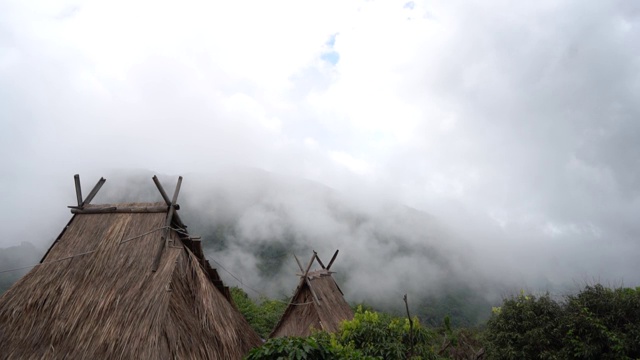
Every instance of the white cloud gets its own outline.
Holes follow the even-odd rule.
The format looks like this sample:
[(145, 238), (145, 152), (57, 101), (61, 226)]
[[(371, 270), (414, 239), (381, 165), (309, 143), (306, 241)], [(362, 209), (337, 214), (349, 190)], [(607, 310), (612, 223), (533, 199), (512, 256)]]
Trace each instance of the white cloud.
[(345, 152), (337, 151), (332, 151), (330, 154), (331, 158), (337, 163), (345, 167), (354, 173), (360, 175), (366, 175), (372, 173), (372, 166), (365, 161), (361, 159), (356, 158), (349, 154)]
[[(0, 162), (6, 207), (5, 224), (20, 223), (31, 215), (22, 205), (24, 194), (39, 191), (33, 198), (43, 198), (55, 185), (36, 186), (36, 179), (115, 167), (152, 169), (169, 173), (201, 171), (220, 164), (248, 166), (316, 180), (347, 192), (356, 189), (378, 193), (446, 218), (455, 224), (459, 213), (469, 213), (481, 222), (498, 223), (505, 236), (532, 243), (554, 239), (554, 235), (610, 238), (623, 243), (640, 235), (635, 215), (640, 209), (640, 166), (638, 152), (639, 26), (637, 6), (626, 3), (587, 3), (576, 1), (521, 3), (494, 1), (472, 4), (454, 1), (416, 1), (411, 4), (377, 1), (329, 1), (312, 3), (289, 0), (234, 2), (120, 1), (17, 1), (0, 3), (0, 150), (7, 155)], [(340, 60), (335, 64), (321, 60), (331, 36)], [(567, 224), (592, 224), (595, 231), (571, 232)], [(6, 238), (18, 238), (17, 231)]]

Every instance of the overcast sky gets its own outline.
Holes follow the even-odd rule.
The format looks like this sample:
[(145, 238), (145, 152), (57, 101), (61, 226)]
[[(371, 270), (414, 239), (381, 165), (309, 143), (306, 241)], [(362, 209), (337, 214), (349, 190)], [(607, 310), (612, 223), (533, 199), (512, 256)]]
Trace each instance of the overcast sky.
[(223, 166), (251, 167), (322, 183), (345, 193), (395, 200), (437, 216), (482, 248), (485, 243), (503, 256), (519, 259), (536, 254), (574, 254), (552, 260), (566, 263), (580, 274), (634, 282), (639, 281), (640, 223), (640, 2), (634, 1), (390, 1), (57, 1), (1, 0), (0, 5), (0, 187), (2, 246), (17, 244), (40, 225), (60, 229), (69, 216), (64, 207), (74, 202), (72, 174), (81, 173), (87, 189), (109, 168), (146, 169), (165, 174), (204, 172)]

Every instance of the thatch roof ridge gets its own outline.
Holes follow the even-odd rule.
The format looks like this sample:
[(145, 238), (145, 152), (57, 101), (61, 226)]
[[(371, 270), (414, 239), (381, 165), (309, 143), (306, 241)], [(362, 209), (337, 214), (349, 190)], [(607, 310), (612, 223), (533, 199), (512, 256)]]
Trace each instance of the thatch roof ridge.
[(85, 208), (90, 208), (113, 207), (135, 207), (154, 206), (158, 206), (162, 205), (166, 206), (168, 212), (168, 206), (163, 202), (161, 202), (155, 201), (157, 202), (130, 202), (114, 203), (92, 204), (87, 204), (82, 207)]

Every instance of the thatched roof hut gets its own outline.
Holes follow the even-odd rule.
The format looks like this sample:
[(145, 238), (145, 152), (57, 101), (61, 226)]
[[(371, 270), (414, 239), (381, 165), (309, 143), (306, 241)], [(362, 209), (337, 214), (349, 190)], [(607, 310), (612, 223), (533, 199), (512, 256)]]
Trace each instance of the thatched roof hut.
[[(297, 262), (302, 272), (299, 284), (285, 312), (271, 333), (269, 337), (300, 336), (309, 336), (313, 329), (334, 332), (338, 331), (340, 322), (344, 320), (351, 320), (354, 312), (344, 298), (342, 291), (333, 278), (330, 269), (339, 251), (336, 251), (329, 264), (325, 267), (315, 251), (306, 269), (302, 269), (301, 263)], [(310, 271), (312, 264), (317, 261), (321, 269)]]
[(166, 202), (160, 203), (136, 203), (101, 205), (87, 205), (91, 199), (82, 201), (78, 185), (78, 206), (72, 207), (73, 216), (40, 263), (0, 297), (0, 357), (12, 359), (58, 358), (89, 359), (241, 359), (251, 348), (262, 344), (260, 339), (232, 303), (228, 289), (222, 283), (217, 273), (204, 258), (199, 240), (189, 236), (184, 225), (175, 212), (180, 179), (172, 202), (154, 178)]

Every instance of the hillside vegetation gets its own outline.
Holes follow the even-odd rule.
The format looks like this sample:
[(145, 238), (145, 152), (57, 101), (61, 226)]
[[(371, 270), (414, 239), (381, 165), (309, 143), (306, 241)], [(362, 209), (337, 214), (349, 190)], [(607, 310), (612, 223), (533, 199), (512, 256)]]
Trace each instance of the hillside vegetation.
[(397, 317), (358, 306), (353, 320), (343, 322), (339, 331), (334, 334), (319, 332), (305, 338), (286, 338), (270, 339), (262, 347), (252, 350), (247, 359), (254, 360), (299, 359), (456, 359), (460, 360), (481, 359), (499, 360), (536, 359), (640, 359), (640, 288), (607, 288), (601, 285), (586, 286), (581, 292), (554, 301), (548, 294), (539, 297), (524, 293), (504, 299), (502, 306), (493, 308), (493, 313), (486, 326), (480, 329), (452, 329), (447, 316), (438, 327), (422, 326), (417, 318), (412, 319)]
[[(396, 203), (367, 199), (355, 199), (318, 184), (301, 180), (283, 179), (263, 172), (245, 171), (210, 178), (194, 177), (183, 185), (180, 214), (192, 235), (201, 235), (206, 256), (232, 290), (236, 304), (258, 333), (266, 338), (277, 321), (296, 286), (299, 270), (293, 255), (306, 263), (315, 249), (324, 260), (339, 249), (340, 253), (332, 269), (348, 303), (364, 305), (356, 310), (356, 318), (335, 335), (319, 333), (306, 339), (271, 340), (251, 355), (254, 360), (276, 354), (300, 354), (301, 358), (359, 358), (405, 359), (409, 358), (494, 359), (640, 359), (640, 302), (638, 289), (621, 288), (615, 289), (594, 285), (560, 299), (548, 295), (538, 296), (523, 293), (501, 300), (501, 295), (514, 293), (511, 275), (489, 277), (483, 270), (492, 265), (482, 264), (468, 245), (431, 215)], [(108, 203), (160, 200), (146, 173), (123, 181), (115, 181), (100, 192), (94, 203)], [(0, 250), (0, 271), (36, 264), (51, 243), (34, 242), (35, 246), (27, 242)], [(0, 293), (4, 291), (29, 269), (0, 273)], [(409, 293), (409, 306), (415, 321), (408, 323), (402, 297)], [(524, 288), (537, 288), (535, 284), (523, 283)]]
[[(0, 250), (0, 271), (5, 271), (0, 274), (0, 295), (5, 291), (22, 276), (27, 273), (30, 269), (28, 266), (33, 265), (38, 263), (43, 255), (42, 250), (37, 248), (32, 244), (28, 242), (22, 242), (21, 245), (8, 247)], [(21, 269), (23, 267), (27, 267), (28, 268)], [(18, 269), (20, 270), (11, 270), (13, 269)]]

